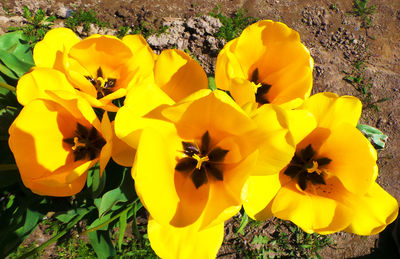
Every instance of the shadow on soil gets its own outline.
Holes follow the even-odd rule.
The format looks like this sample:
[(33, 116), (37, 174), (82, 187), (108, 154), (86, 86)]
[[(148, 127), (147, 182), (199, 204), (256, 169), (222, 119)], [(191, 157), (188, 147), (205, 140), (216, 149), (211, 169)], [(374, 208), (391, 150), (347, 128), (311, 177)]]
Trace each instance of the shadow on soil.
[(399, 217), (391, 224), (382, 232), (379, 235), (379, 239), (376, 245), (376, 248), (372, 248), (371, 254), (363, 256), (357, 257), (352, 258), (355, 259), (393, 259), (400, 258), (400, 219)]

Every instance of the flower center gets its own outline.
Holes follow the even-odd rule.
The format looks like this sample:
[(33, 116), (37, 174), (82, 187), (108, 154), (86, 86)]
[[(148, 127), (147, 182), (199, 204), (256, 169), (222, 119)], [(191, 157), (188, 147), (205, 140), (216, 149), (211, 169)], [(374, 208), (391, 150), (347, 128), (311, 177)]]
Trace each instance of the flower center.
[(210, 175), (215, 179), (221, 181), (223, 180), (223, 173), (221, 167), (224, 159), (228, 151), (221, 148), (217, 147), (210, 149), (210, 137), (207, 130), (203, 135), (201, 139), (200, 148), (196, 143), (192, 142), (186, 142), (182, 141), (184, 157), (179, 159), (175, 167), (175, 170), (181, 172), (189, 174), (195, 187), (198, 188), (204, 184), (208, 182)]
[(112, 93), (117, 80), (114, 78), (110, 78), (104, 77), (101, 67), (99, 67), (97, 71), (96, 79), (90, 76), (85, 76), (86, 79), (96, 88), (97, 92), (97, 99), (100, 99), (109, 94)]
[(255, 87), (254, 91), (255, 89), (256, 102), (260, 105), (267, 104), (265, 103), (270, 103), (266, 96), (271, 87), (271, 85), (264, 83), (259, 81), (259, 72), (257, 67), (253, 72), (250, 81), (252, 81)]
[(325, 157), (321, 158), (315, 158), (315, 152), (310, 144), (294, 156), (288, 166), (284, 172), (284, 174), (296, 180), (300, 188), (304, 191), (307, 187), (307, 183), (316, 184), (326, 184), (324, 177), (326, 176), (326, 172), (322, 167), (328, 165), (331, 161), (331, 159)]
[(75, 131), (75, 136), (70, 138), (63, 139), (64, 142), (70, 145), (73, 152), (74, 157), (74, 161), (83, 160), (88, 157), (90, 161), (98, 157), (99, 157), (102, 147), (107, 143), (104, 139), (94, 127), (89, 129), (77, 122), (77, 127)]

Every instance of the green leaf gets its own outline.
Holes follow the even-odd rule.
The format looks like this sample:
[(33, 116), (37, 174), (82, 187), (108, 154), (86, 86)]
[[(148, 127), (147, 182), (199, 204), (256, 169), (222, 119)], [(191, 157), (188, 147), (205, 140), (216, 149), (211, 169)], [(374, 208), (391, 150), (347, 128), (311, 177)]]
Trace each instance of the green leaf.
[(22, 61), (31, 64), (33, 67), (34, 63), (30, 46), (28, 42), (28, 38), (24, 35), (22, 31), (14, 31), (16, 32), (12, 32), (4, 34), (0, 36), (0, 49), (7, 52), (12, 54)]
[(113, 208), (113, 206), (120, 202), (122, 202), (133, 201), (135, 197), (134, 184), (133, 180), (127, 168), (124, 172), (124, 176), (122, 181), (119, 187), (116, 188), (105, 193), (102, 197), (101, 203), (99, 209), (99, 216), (100, 218), (109, 211)]
[(127, 227), (128, 211), (124, 211), (121, 215), (119, 221), (119, 231), (118, 246), (118, 250), (121, 250), (123, 240), (125, 232)]
[(85, 215), (95, 208), (96, 207), (91, 206), (87, 208), (79, 208), (66, 211), (65, 213), (59, 214), (56, 216), (54, 217), (58, 220), (64, 223), (67, 223), (74, 219), (77, 215)]
[(244, 212), (243, 212), (239, 228), (236, 232), (237, 233), (244, 234), (244, 229), (247, 224), (248, 224), (249, 220), (248, 215)]
[(388, 136), (379, 130), (371, 126), (360, 124), (358, 124), (357, 127), (367, 138), (373, 145), (375, 148), (379, 149), (383, 149), (385, 146)]
[(255, 236), (254, 235), (253, 241), (252, 239), (251, 244), (269, 244), (270, 239), (266, 236), (259, 235)]
[(10, 69), (20, 77), (24, 74), (29, 71), (29, 70), (33, 65), (33, 64), (25, 62), (17, 57), (16, 55), (0, 49), (0, 60)]
[(87, 182), (86, 182), (88, 189), (89, 194), (92, 198), (96, 198), (100, 195), (103, 190), (105, 186), (106, 178), (106, 174), (104, 170), (102, 177), (100, 177), (100, 167), (98, 162), (97, 164), (92, 167), (88, 172)]
[(208, 78), (208, 88), (212, 90), (213, 91), (217, 89), (215, 81), (215, 78), (211, 76), (209, 77)]
[(113, 257), (117, 254), (111, 240), (110, 236), (109, 231), (98, 230), (93, 232), (88, 233), (90, 243), (95, 251), (99, 259)]

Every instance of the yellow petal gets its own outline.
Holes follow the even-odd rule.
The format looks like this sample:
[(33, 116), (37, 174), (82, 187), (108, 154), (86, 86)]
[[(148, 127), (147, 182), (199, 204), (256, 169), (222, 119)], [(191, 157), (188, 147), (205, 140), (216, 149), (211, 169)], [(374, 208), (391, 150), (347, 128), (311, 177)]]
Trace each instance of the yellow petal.
[(353, 200), (352, 207), (355, 213), (354, 217), (349, 227), (344, 230), (359, 235), (373, 235), (380, 232), (397, 218), (398, 212), (398, 204), (396, 199), (390, 195), (376, 183), (374, 183), (365, 195)]
[(311, 112), (315, 117), (317, 121), (319, 127), (330, 128), (334, 127), (343, 123), (347, 123), (355, 127), (360, 117), (362, 108), (362, 104), (358, 98), (351, 96), (344, 96), (340, 97), (333, 93), (326, 92), (322, 93), (319, 93), (312, 96), (306, 101), (302, 107), (302, 109), (305, 109)]
[[(114, 134), (113, 133), (112, 144), (112, 159), (118, 164), (127, 167), (132, 167), (134, 160), (136, 152), (136, 149), (133, 148), (121, 140)], [(115, 121), (112, 122), (113, 132), (114, 130), (114, 123)]]
[(173, 127), (170, 123), (160, 120), (164, 117), (158, 116), (156, 108), (160, 108), (174, 103), (174, 101), (167, 96), (162, 90), (152, 84), (145, 84), (131, 89), (125, 101), (124, 106), (119, 109), (115, 119), (115, 132), (116, 136), (136, 150), (138, 144), (139, 138), (142, 130), (147, 127), (151, 127), (162, 131), (165, 128)]
[(219, 54), (216, 62), (215, 75), (215, 79), (217, 88), (230, 91), (232, 87), (231, 86), (232, 80), (237, 79), (247, 79), (247, 74), (244, 74), (241, 66), (239, 62), (233, 52), (236, 47), (237, 42), (238, 38), (232, 40), (226, 44)]
[(59, 197), (64, 197), (71, 196), (81, 191), (85, 185), (87, 176), (87, 172), (80, 176), (74, 181), (70, 183), (63, 186), (59, 186), (45, 185), (38, 183), (34, 180), (29, 180), (31, 179), (26, 180), (25, 181), (23, 177), (23, 182), (26, 187), (30, 189), (35, 193), (39, 195), (43, 195)]
[(196, 225), (183, 228), (178, 228), (167, 225), (158, 224), (151, 216), (148, 223), (148, 234), (151, 246), (158, 256), (165, 259), (183, 259), (187, 258), (194, 259), (200, 258), (204, 259), (209, 258), (215, 258), (222, 243), (224, 234), (224, 224), (222, 223), (212, 227), (199, 231)]
[(17, 89), (16, 87), (18, 101), (23, 105), (27, 104), (34, 99), (41, 98), (46, 98), (51, 99), (46, 92), (47, 90), (52, 91), (57, 90), (61, 90), (73, 93), (76, 91), (68, 81), (64, 74), (54, 69), (48, 68), (35, 68), (33, 71), (22, 76), (18, 82)]
[(266, 220), (270, 218), (272, 214), (268, 205), (269, 205), (274, 197), (281, 186), (279, 179), (279, 174), (271, 174), (273, 175), (261, 176), (250, 176), (248, 182), (248, 194), (243, 206), (245, 210), (247, 215), (253, 219), (258, 220)]
[(71, 30), (67, 28), (56, 28), (47, 32), (42, 41), (38, 42), (35, 46), (33, 52), (33, 56), (36, 67), (43, 67), (54, 68), (63, 71), (63, 67), (62, 63), (63, 55), (62, 53), (69, 50), (72, 46), (80, 41), (79, 37)]
[(303, 192), (294, 181), (290, 181), (283, 186), (278, 192), (275, 197), (271, 208), (273, 215), (279, 218), (291, 221), (300, 227), (305, 231), (309, 233), (317, 232), (326, 234), (339, 231), (346, 227), (351, 221), (351, 214), (345, 205), (342, 204), (343, 197), (347, 196), (347, 192), (337, 179), (327, 179), (325, 185), (315, 185), (308, 183), (307, 189)]
[(206, 74), (200, 65), (186, 53), (182, 51), (174, 49), (175, 50), (164, 50), (158, 57), (154, 69), (155, 83), (176, 102), (201, 89), (207, 89), (208, 85), (208, 80)]
[(114, 133), (113, 135), (113, 130), (109, 119), (107, 111), (103, 113), (103, 118), (101, 122), (101, 132), (106, 141), (106, 143), (103, 147), (100, 153), (99, 163), (100, 165), (100, 176), (102, 176), (102, 174), (111, 156), (112, 150), (112, 144), (113, 146), (112, 140)]
[(367, 191), (376, 179), (378, 172), (378, 168), (376, 164), (377, 155), (375, 150), (368, 140), (364, 137), (360, 131), (351, 125), (344, 123), (333, 129), (330, 135), (327, 139), (321, 146), (318, 152), (318, 157), (326, 157), (332, 160), (325, 168), (329, 174), (337, 176), (348, 190), (356, 194), (362, 194)]
[(231, 83), (230, 92), (233, 98), (238, 105), (242, 107), (248, 104), (249, 103), (254, 103), (255, 101), (255, 92), (254, 90), (255, 84), (247, 80), (239, 78), (237, 78), (232, 80), (231, 79)]
[[(250, 131), (256, 128), (255, 124), (233, 100), (224, 92), (217, 90), (212, 92), (209, 90), (203, 90), (197, 92), (180, 103), (171, 107), (164, 109), (162, 113), (165, 117), (175, 123), (179, 135), (185, 139), (200, 139), (207, 129), (215, 139), (222, 139), (230, 135), (240, 135)], [(186, 102), (186, 100), (191, 100), (191, 102)]]
[(175, 175), (176, 155), (177, 151), (182, 149), (181, 141), (174, 134), (165, 132), (161, 134), (155, 130), (147, 128), (142, 133), (139, 145), (137, 150), (135, 163), (132, 169), (132, 174), (135, 180), (135, 189), (143, 204), (153, 217), (161, 224), (169, 224), (171, 220), (175, 215), (180, 199), (175, 187)]

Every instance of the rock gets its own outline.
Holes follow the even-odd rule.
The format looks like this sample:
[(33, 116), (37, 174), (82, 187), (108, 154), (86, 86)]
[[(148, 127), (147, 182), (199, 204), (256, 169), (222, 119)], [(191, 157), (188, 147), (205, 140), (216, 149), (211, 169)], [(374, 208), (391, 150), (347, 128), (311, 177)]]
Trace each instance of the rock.
[(88, 35), (96, 34), (99, 33), (99, 28), (98, 26), (94, 24), (90, 24), (90, 29), (89, 27)]
[(0, 16), (0, 23), (7, 23), (9, 20), (9, 18), (5, 16)]
[(15, 23), (19, 24), (24, 22), (23, 21), (26, 19), (21, 16), (13, 16), (9, 18), (9, 22)]
[(69, 8), (68, 8), (63, 4), (59, 4), (59, 5), (56, 11), (55, 10), (55, 15), (60, 18), (65, 19), (69, 17), (70, 17), (73, 12), (73, 10)]

